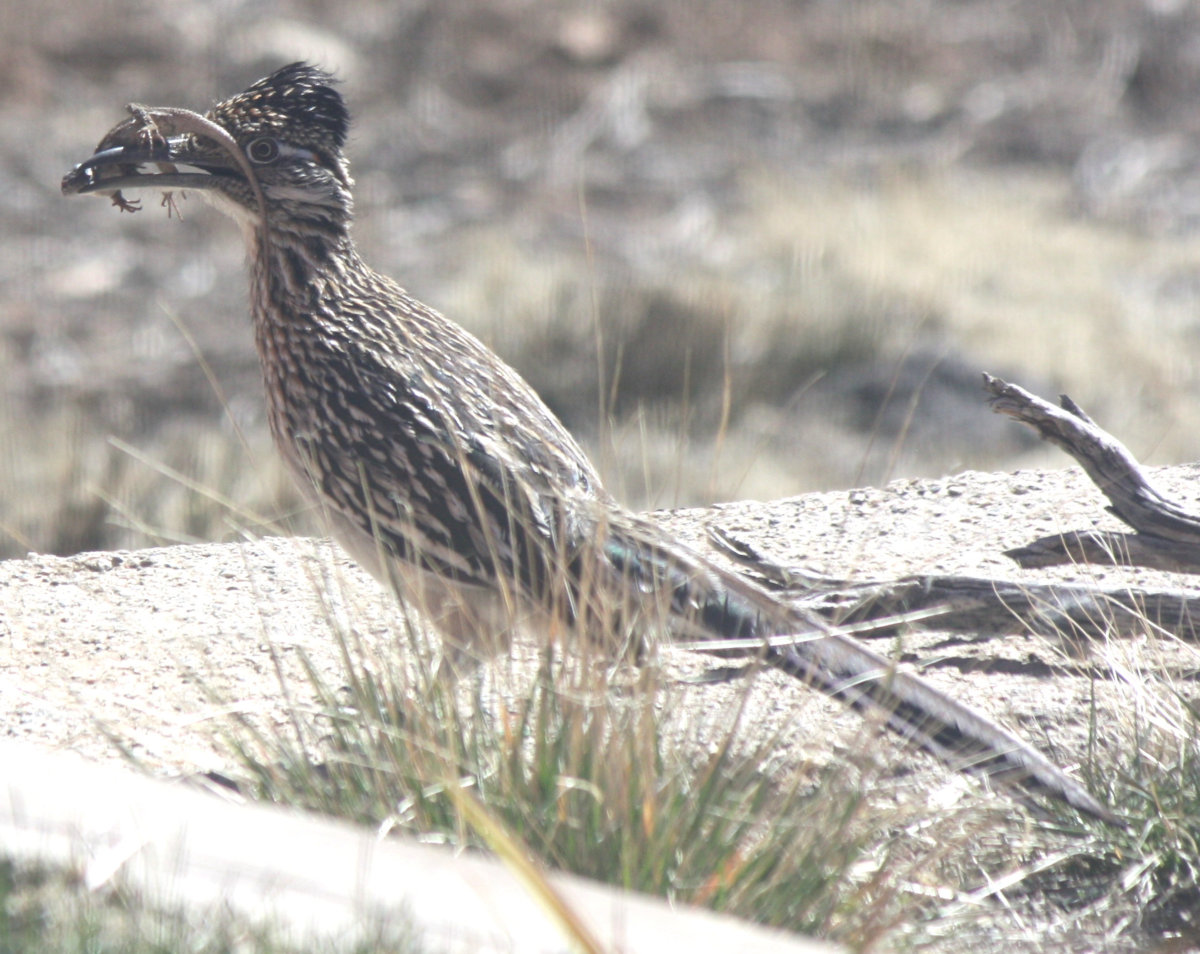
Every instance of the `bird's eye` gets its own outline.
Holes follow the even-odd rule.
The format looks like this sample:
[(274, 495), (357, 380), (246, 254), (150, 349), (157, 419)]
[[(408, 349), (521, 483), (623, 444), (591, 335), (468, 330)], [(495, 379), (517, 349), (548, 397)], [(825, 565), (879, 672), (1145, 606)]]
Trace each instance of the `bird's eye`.
[(279, 143), (272, 137), (261, 137), (255, 139), (248, 144), (246, 151), (248, 158), (256, 164), (264, 164), (274, 161), (279, 155)]

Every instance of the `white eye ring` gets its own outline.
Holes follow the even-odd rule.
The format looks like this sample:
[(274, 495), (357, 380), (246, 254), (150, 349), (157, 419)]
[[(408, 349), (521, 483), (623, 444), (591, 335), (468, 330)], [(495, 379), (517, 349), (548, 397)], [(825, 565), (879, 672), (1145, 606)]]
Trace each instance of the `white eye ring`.
[(264, 136), (252, 140), (246, 147), (246, 155), (253, 164), (266, 164), (272, 162), (279, 157), (280, 153), (279, 143), (274, 138)]

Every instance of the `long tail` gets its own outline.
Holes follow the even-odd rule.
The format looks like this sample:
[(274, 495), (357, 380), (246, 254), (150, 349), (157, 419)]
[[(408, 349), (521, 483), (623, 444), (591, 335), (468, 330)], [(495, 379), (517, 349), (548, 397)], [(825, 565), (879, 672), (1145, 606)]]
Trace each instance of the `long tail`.
[(848, 636), (834, 634), (798, 640), (789, 646), (772, 645), (765, 656), (769, 664), (798, 677), (859, 709), (881, 711), (892, 729), (923, 747), (955, 768), (994, 779), (1011, 780), (1061, 799), (1081, 811), (1115, 825), (1124, 823), (1096, 799), (1083, 785), (1060, 769), (1030, 743), (977, 710), (948, 695)]
[(1071, 777), (1020, 736), (849, 636), (837, 633), (829, 623), (785, 604), (768, 591), (741, 576), (715, 564), (691, 548), (668, 536), (657, 525), (636, 516), (616, 533), (611, 526), (605, 550), (613, 568), (643, 591), (668, 592), (677, 635), (691, 641), (696, 649), (730, 656), (731, 647), (803, 680), (860, 710), (878, 711), (893, 730), (939, 757), (953, 768), (1022, 785), (1060, 799), (1083, 812), (1117, 826), (1124, 823)]

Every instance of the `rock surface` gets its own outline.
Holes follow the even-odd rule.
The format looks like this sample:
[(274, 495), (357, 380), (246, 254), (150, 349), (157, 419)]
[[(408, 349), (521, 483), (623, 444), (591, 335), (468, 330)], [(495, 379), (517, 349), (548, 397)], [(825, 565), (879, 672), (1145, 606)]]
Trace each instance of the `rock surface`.
[[(302, 685), (301, 652), (337, 680), (336, 626), (386, 640), (394, 637), (403, 614), (395, 602), (333, 545), (312, 539), (269, 538), (232, 544), (184, 546), (59, 558), (34, 555), (0, 564), (0, 705), (9, 738), (104, 758), (115, 757), (117, 739), (145, 764), (164, 774), (229, 768), (228, 756), (213, 742), (229, 711), (286, 724), (285, 692)], [(1194, 578), (1130, 568), (1071, 566), (1023, 572), (1005, 559), (1001, 551), (1058, 530), (1120, 527), (1102, 510), (1103, 498), (1078, 470), (1005, 474), (968, 473), (939, 481), (900, 481), (882, 488), (810, 495), (766, 504), (748, 502), (660, 514), (677, 532), (700, 542), (713, 527), (755, 546), (765, 558), (835, 578), (886, 581), (913, 574), (958, 574), (1031, 583), (1058, 582), (1200, 595)], [(1197, 667), (1195, 644), (1146, 625), (1144, 631), (1080, 645), (1033, 634), (1015, 620), (1008, 633), (950, 633), (931, 628), (890, 637), (881, 647), (921, 666), (937, 685), (1016, 727), (1068, 767), (1080, 762), (1092, 744), (1104, 763), (1109, 736), (1127, 724), (1160, 679), (1183, 676)], [(750, 725), (781, 735), (782, 761), (820, 759), (851, 745), (861, 732), (861, 717), (775, 672), (751, 676)], [(746, 691), (746, 679), (683, 690), (698, 716)], [(1165, 490), (1186, 501), (1197, 472), (1193, 465), (1154, 472)], [(690, 656), (677, 661), (684, 671), (700, 664)], [(899, 748), (895, 762), (916, 758)]]

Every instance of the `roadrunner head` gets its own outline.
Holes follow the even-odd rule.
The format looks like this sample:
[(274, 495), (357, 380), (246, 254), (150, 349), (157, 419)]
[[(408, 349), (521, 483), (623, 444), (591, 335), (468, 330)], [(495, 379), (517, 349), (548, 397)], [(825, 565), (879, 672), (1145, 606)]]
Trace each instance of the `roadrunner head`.
[(63, 177), (64, 194), (107, 194), (124, 209), (135, 210), (138, 204), (125, 199), (122, 190), (151, 188), (166, 192), (196, 190), (246, 226), (289, 229), (289, 223), (323, 231), (344, 229), (349, 224), (352, 208), (350, 175), (342, 152), (349, 125), (349, 113), (329, 74), (299, 61), (279, 69), (242, 92), (217, 104), (204, 116), (185, 109), (130, 106), (131, 117), (111, 129), (92, 156)]

